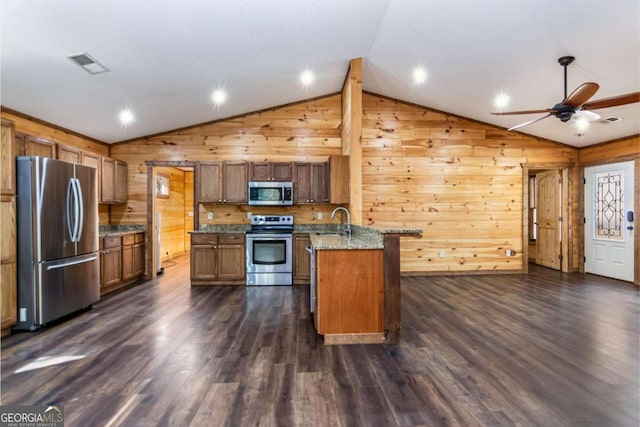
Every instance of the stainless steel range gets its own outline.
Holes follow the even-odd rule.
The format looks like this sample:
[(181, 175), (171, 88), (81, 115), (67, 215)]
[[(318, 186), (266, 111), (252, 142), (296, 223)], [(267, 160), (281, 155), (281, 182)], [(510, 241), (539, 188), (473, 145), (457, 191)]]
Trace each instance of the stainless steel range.
[(279, 285), (292, 285), (292, 251), (293, 215), (254, 215), (251, 219), (251, 231), (246, 234), (246, 249), (247, 253), (246, 260), (246, 284), (262, 286)]

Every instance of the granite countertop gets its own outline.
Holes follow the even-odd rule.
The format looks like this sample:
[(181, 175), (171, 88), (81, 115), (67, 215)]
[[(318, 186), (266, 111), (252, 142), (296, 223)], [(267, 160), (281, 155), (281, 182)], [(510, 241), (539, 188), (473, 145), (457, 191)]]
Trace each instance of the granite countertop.
[[(343, 234), (345, 226), (341, 224), (294, 224), (294, 233), (302, 233), (309, 234), (312, 246), (317, 250), (362, 249), (383, 249), (383, 234), (390, 234), (419, 235), (424, 231), (420, 229), (378, 229), (356, 225), (352, 225), (352, 237)], [(244, 233), (250, 231), (251, 226), (248, 224), (202, 224), (198, 230), (191, 231), (192, 234), (227, 233)]]
[(346, 235), (327, 234), (317, 233), (309, 233), (311, 244), (315, 250), (345, 250), (368, 249), (384, 249), (382, 235), (379, 233), (353, 233), (350, 237)]
[(146, 225), (142, 224), (124, 224), (122, 225), (99, 225), (99, 238), (112, 236), (116, 236), (144, 232), (146, 231)]
[(250, 224), (201, 224), (198, 230), (193, 230), (188, 233), (195, 234), (225, 233), (244, 233), (250, 230)]

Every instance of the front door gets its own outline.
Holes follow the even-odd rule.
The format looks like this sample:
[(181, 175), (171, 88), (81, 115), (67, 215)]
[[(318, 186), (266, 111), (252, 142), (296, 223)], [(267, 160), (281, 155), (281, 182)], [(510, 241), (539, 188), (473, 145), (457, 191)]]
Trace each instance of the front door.
[(632, 282), (634, 278), (634, 262), (633, 217), (634, 195), (633, 187), (634, 167), (633, 161), (584, 168), (585, 181), (585, 272)]
[(560, 176), (560, 170), (551, 170), (536, 174), (537, 196), (537, 247), (536, 264), (555, 269), (560, 271), (561, 265), (560, 258), (561, 250), (560, 243), (561, 239), (560, 216), (561, 205)]

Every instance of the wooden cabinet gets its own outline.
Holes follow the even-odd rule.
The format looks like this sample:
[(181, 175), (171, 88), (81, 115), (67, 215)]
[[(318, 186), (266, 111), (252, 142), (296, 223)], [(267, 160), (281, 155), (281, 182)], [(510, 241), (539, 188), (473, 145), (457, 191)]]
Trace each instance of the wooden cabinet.
[(246, 162), (223, 162), (223, 176), (222, 180), (223, 188), (223, 203), (248, 203), (247, 184), (247, 172), (248, 166)]
[(223, 233), (219, 234), (191, 234), (191, 285), (224, 284), (245, 284), (245, 235), (241, 233)]
[(4, 195), (15, 195), (15, 157), (18, 155), (15, 140), (15, 131), (13, 122), (2, 119), (1, 126), (0, 160), (0, 192)]
[(103, 248), (100, 255), (101, 265), (101, 295), (111, 292), (128, 285), (138, 280), (144, 275), (145, 269), (145, 233), (137, 233), (133, 234), (126, 234), (122, 236), (111, 236), (102, 238), (102, 244)]
[(293, 234), (293, 284), (308, 284), (310, 281), (310, 254), (306, 251), (306, 247), (310, 245), (310, 239), (308, 234)]
[(115, 237), (105, 237), (103, 240), (103, 248), (100, 255), (101, 278), (100, 283), (101, 295), (108, 292), (109, 288), (117, 287), (122, 281), (122, 258), (121, 237)]
[(198, 169), (198, 203), (248, 203), (247, 188), (247, 176), (248, 166), (246, 162), (218, 162), (214, 163), (204, 162), (199, 164)]
[(76, 148), (58, 144), (57, 147), (57, 159), (68, 162), (77, 164), (81, 164), (82, 160), (82, 150)]
[(101, 162), (101, 182), (100, 203), (107, 204), (126, 203), (127, 199), (127, 167), (126, 163), (107, 157), (102, 157)]
[(218, 243), (217, 264), (218, 270), (217, 278), (223, 281), (231, 281), (245, 283), (245, 234), (235, 233), (232, 234), (220, 234), (218, 237)]
[(13, 122), (3, 119), (1, 123), (0, 158), (0, 285), (0, 324), (2, 337), (9, 334), (11, 326), (15, 325), (17, 320), (17, 257), (15, 187), (15, 157), (18, 153), (15, 138), (15, 130)]
[(30, 156), (37, 156), (51, 158), (56, 158), (56, 143), (40, 138), (28, 135), (25, 138), (25, 155)]
[(325, 335), (325, 344), (354, 343), (369, 343), (384, 342), (384, 293), (383, 250), (320, 250), (316, 252), (317, 260), (317, 295), (316, 328), (319, 334)]
[(329, 163), (329, 195), (330, 203), (335, 204), (346, 204), (350, 202), (350, 171), (349, 156), (330, 156)]
[(292, 162), (251, 162), (249, 168), (249, 181), (281, 181), (286, 182), (292, 180)]
[(329, 202), (328, 191), (328, 184), (327, 163), (302, 163), (297, 162), (293, 164), (294, 203), (298, 204), (315, 203), (325, 203)]
[(198, 166), (198, 201), (201, 203), (217, 203), (222, 202), (222, 163), (200, 163)]
[(0, 281), (1, 285), (0, 294), (0, 306), (2, 337), (10, 332), (10, 327), (16, 324), (17, 318), (17, 269), (16, 244), (15, 196), (2, 195), (0, 202), (0, 224), (1, 228), (0, 245)]

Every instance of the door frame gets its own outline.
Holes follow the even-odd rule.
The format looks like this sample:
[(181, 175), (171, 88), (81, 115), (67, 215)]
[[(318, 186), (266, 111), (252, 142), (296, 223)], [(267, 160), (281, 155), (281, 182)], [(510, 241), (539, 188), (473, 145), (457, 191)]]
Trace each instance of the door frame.
[[(590, 162), (581, 163), (579, 169), (579, 178), (581, 182), (579, 186), (578, 193), (579, 218), (585, 218), (585, 178), (584, 171), (586, 167), (598, 166), (629, 161), (634, 161), (634, 191), (636, 196), (634, 202), (634, 279), (633, 283), (637, 286), (640, 286), (640, 262), (637, 261), (640, 259), (640, 230), (639, 232), (640, 221), (639, 217), (640, 213), (640, 156), (634, 153), (633, 155), (621, 156), (615, 158)], [(579, 228), (579, 236), (577, 236), (579, 240), (578, 250), (579, 260), (579, 272), (585, 273), (584, 261), (585, 253), (585, 236), (586, 230), (583, 222), (583, 226)]]
[[(156, 209), (155, 200), (155, 174), (154, 167), (192, 167), (195, 175), (198, 162), (190, 161), (165, 161), (149, 160), (145, 162), (147, 169), (147, 219), (146, 228), (147, 232), (146, 257), (146, 268), (149, 273), (148, 277), (152, 280), (157, 277), (157, 272), (154, 267), (157, 242), (156, 241), (154, 232), (156, 225), (155, 213)], [(197, 213), (195, 193), (195, 185), (194, 188), (194, 213)], [(194, 220), (194, 228), (198, 228), (197, 214)]]
[(522, 163), (522, 248), (522, 269), (523, 273), (528, 274), (528, 268), (529, 216), (529, 176), (533, 173), (551, 170), (559, 170), (562, 179), (561, 192), (561, 216), (562, 220), (560, 226), (562, 238), (560, 244), (560, 253), (562, 257), (561, 267), (560, 271), (565, 272), (569, 272), (573, 271), (573, 216), (571, 207), (573, 203), (573, 176), (575, 164), (568, 162), (561, 163)]

